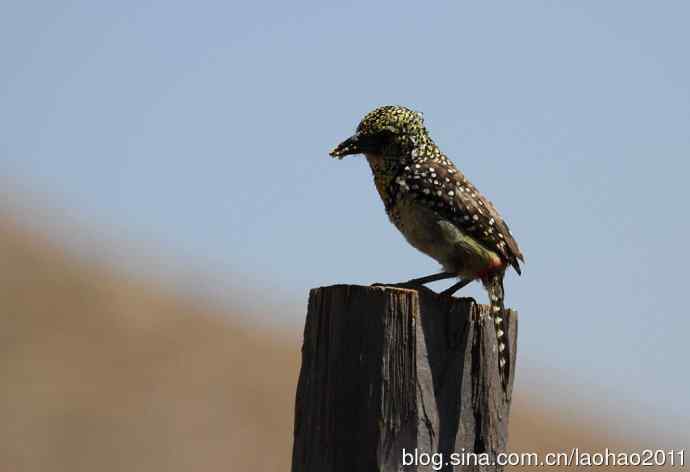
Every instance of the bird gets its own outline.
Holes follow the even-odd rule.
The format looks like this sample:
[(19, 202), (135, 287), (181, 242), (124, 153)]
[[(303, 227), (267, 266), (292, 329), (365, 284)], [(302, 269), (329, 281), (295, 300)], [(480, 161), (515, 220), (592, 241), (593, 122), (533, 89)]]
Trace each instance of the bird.
[(472, 281), (480, 280), (488, 294), (490, 311), (497, 339), (499, 376), (503, 391), (507, 399), (511, 355), (505, 333), (504, 287), (503, 282), (506, 270), (510, 265), (519, 275), (524, 257), (507, 224), (495, 207), (465, 176), (434, 142), (424, 124), (423, 114), (410, 108), (396, 105), (380, 106), (367, 113), (359, 123), (354, 134), (340, 143), (328, 153), (338, 160), (350, 155), (364, 154), (374, 176), (374, 183), (390, 220), (412, 246), (437, 261), (443, 268), (442, 272), (410, 280), (406, 284), (417, 285), (456, 277), (460, 280), (441, 294), (451, 295)]

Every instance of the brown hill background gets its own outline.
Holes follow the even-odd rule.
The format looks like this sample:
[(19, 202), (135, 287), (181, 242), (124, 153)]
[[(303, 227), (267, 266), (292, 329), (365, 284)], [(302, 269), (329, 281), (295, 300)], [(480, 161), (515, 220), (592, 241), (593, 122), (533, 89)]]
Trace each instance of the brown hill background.
[[(289, 470), (292, 439), (293, 400), (299, 365), (300, 336), (269, 331), (240, 321), (238, 315), (149, 283), (136, 282), (113, 269), (88, 262), (54, 244), (51, 239), (6, 217), (0, 221), (0, 350), (0, 470), (33, 472), (120, 471), (268, 471)], [(600, 426), (607, 420), (584, 417), (581, 422), (564, 421), (561, 413), (540, 408), (537, 394), (531, 404), (523, 394), (514, 403), (511, 425), (512, 450), (556, 451), (578, 446), (583, 450), (610, 448), (635, 449), (637, 444), (628, 437), (608, 437)]]

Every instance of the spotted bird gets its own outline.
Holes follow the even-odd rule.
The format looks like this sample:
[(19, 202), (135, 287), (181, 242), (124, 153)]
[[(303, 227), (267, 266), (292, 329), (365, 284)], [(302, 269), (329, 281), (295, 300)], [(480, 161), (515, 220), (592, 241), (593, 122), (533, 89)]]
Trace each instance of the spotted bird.
[(499, 371), (504, 392), (507, 396), (509, 376), (510, 354), (505, 332), (503, 279), (507, 267), (511, 266), (520, 274), (520, 263), (524, 258), (506, 223), (496, 209), (456, 167), (431, 139), (420, 113), (401, 106), (382, 106), (366, 114), (359, 124), (355, 134), (334, 148), (329, 155), (340, 159), (347, 155), (364, 154), (372, 170), (375, 184), (390, 219), (411, 245), (439, 262), (444, 272), (412, 280), (407, 283), (420, 284), (456, 277), (461, 280), (442, 293), (451, 295), (473, 280), (480, 280), (488, 293), (498, 344)]

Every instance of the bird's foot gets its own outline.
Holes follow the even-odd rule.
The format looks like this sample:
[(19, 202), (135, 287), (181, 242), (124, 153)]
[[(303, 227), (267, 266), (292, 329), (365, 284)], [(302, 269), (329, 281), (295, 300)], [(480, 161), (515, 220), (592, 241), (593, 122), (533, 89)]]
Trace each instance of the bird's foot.
[(376, 283), (372, 284), (373, 287), (392, 288), (396, 288), (413, 290), (419, 292), (425, 292), (430, 295), (435, 296), (439, 294), (428, 287), (419, 284), (407, 282), (401, 282), (399, 283)]
[[(450, 278), (457, 277), (457, 274), (446, 272), (439, 273), (428, 276), (409, 280), (405, 282), (388, 284), (378, 283), (371, 284), (374, 286), (387, 286), (401, 288), (406, 288), (420, 290), (425, 290), (437, 294), (437, 293), (424, 285), (424, 284), (436, 281), (443, 280)], [(438, 294), (446, 296), (451, 296), (459, 290), (471, 282), (471, 279), (463, 279)]]

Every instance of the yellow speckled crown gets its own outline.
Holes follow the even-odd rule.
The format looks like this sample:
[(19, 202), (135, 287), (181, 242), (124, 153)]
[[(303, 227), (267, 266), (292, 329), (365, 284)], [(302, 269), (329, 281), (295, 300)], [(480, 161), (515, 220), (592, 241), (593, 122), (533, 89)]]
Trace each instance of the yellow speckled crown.
[(426, 135), (426, 130), (424, 127), (422, 114), (402, 106), (384, 106), (375, 109), (367, 114), (358, 125), (357, 131), (363, 134), (375, 134), (385, 130), (390, 131), (398, 135)]

